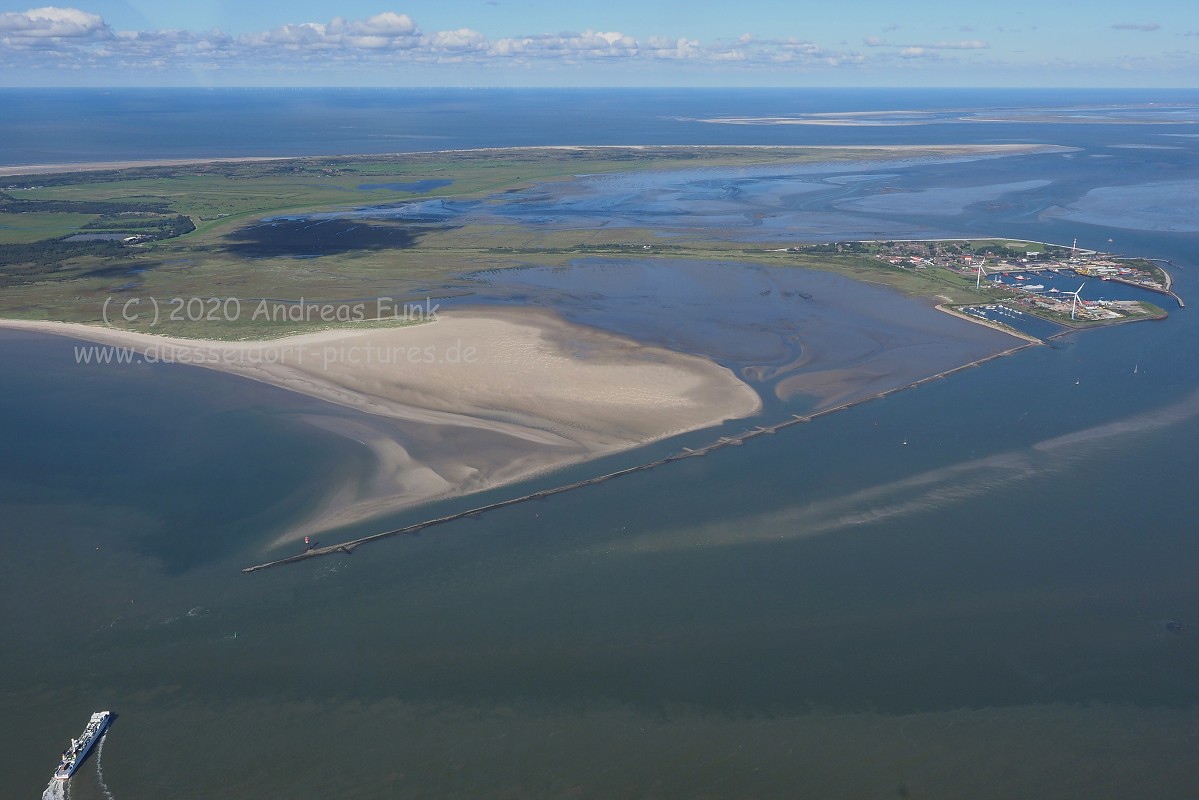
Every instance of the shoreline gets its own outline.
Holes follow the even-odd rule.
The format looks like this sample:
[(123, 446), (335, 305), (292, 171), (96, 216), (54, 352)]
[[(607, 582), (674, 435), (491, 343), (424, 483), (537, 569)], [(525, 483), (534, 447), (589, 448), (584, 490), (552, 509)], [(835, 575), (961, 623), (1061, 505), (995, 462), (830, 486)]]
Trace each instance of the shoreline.
[(243, 163), (281, 161), (295, 159), (311, 158), (311, 156), (255, 156), (251, 157), (200, 157), (196, 158), (71, 162), (54, 164), (16, 165), (0, 165), (0, 177), (12, 177), (65, 174), (88, 172), (113, 171), (138, 168), (184, 166), (226, 163)]
[[(1039, 338), (1021, 331), (1015, 328), (992, 320), (975, 317), (961, 312), (945, 303), (938, 303), (933, 307), (937, 310), (963, 320), (976, 324), (1022, 339), (1032, 345), (1043, 345), (1044, 341)], [(1072, 328), (1064, 333), (1073, 332)]]
[(727, 144), (581, 145), (548, 145), (421, 150), (406, 152), (280, 156), (202, 157), (193, 158), (66, 162), (53, 164), (0, 165), (0, 178), (110, 171), (139, 168), (198, 166), (212, 164), (311, 160), (316, 159), (367, 158), (392, 158), (410, 156), (480, 153), (545, 151), (627, 150), (632, 151), (677, 150), (730, 150), (795, 152), (814, 151), (880, 151), (901, 154), (907, 152), (942, 152), (947, 155), (1027, 153), (1069, 148), (1051, 144), (1013, 144), (906, 145), (749, 145)]
[[(157, 363), (183, 364), (225, 372), (333, 404), (331, 412), (299, 414), (301, 421), (361, 445), (372, 466), (364, 474), (339, 476), (316, 512), (275, 539), (270, 547), (440, 499), (494, 488), (553, 470), (758, 413), (763, 405), (757, 392), (728, 369), (702, 357), (680, 353), (574, 323), (542, 309), (503, 309), (488, 307), (447, 311), (437, 322), (400, 328), (334, 329), (273, 340), (230, 342), (180, 339), (72, 323), (0, 320), (0, 329), (55, 335), (94, 343), (75, 350), (79, 369), (136, 368)], [(125, 354), (126, 361), (82, 362), (78, 354), (98, 349)]]

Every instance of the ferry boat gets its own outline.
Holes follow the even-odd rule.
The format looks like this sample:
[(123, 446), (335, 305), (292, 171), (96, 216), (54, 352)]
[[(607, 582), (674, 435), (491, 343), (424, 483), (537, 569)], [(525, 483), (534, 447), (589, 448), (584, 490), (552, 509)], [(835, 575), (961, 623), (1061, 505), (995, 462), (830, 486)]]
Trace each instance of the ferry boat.
[(70, 747), (61, 755), (61, 762), (53, 777), (58, 780), (65, 781), (70, 778), (98, 740), (102, 737), (111, 721), (112, 714), (109, 710), (93, 713), (80, 739), (72, 739)]

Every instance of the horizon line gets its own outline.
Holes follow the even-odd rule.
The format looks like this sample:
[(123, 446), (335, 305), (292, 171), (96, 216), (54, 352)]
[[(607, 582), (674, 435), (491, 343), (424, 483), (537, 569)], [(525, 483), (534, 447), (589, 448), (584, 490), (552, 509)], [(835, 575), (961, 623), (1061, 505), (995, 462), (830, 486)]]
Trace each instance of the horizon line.
[(444, 90), (451, 89), (474, 90), (636, 90), (706, 91), (713, 90), (752, 91), (794, 91), (798, 90), (837, 91), (920, 91), (946, 90), (985, 91), (990, 90), (1055, 91), (1199, 91), (1199, 86), (1093, 86), (1065, 85), (1044, 86), (1014, 85), (933, 85), (911, 86), (880, 85), (842, 86), (838, 85), (764, 86), (720, 85), (631, 85), (623, 84), (601, 85), (422, 85), (404, 86), (291, 84), (283, 85), (251, 85), (247, 84), (211, 85), (184, 84), (134, 85), (117, 84), (88, 86), (70, 85), (22, 86), (0, 85), (0, 90), (23, 90), (27, 91), (62, 90), (180, 89), (201, 90), (234, 89), (261, 90), (315, 89), (378, 90)]

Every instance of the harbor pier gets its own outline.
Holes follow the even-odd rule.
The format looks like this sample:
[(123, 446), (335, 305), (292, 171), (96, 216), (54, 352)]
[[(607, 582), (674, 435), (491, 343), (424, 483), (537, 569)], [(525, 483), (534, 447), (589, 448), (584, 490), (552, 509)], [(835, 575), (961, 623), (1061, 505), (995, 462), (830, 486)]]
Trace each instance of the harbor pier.
[(534, 500), (539, 500), (602, 483), (630, 474), (647, 471), (684, 459), (703, 456), (723, 448), (742, 445), (754, 438), (775, 433), (860, 404), (924, 384), (1014, 353), (1032, 346), (1032, 341), (1017, 346), (893, 389), (817, 411), (805, 416), (796, 415), (770, 426), (758, 426), (735, 436), (723, 436), (705, 446), (697, 448), (683, 448), (680, 452), (655, 460), (563, 485), (484, 505), (333, 545), (313, 547), (299, 553), (243, 568), (242, 573), (249, 573), (300, 562), (308, 559), (340, 553), (350, 554), (363, 545), (389, 538), (416, 534), (426, 529), (467, 518), (478, 518), (484, 513)]

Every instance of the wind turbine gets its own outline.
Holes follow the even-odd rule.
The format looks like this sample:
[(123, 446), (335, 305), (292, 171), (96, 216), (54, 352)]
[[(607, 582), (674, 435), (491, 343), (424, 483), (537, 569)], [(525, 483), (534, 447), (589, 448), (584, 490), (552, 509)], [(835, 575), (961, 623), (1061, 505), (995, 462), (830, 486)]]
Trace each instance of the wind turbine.
[(977, 273), (976, 285), (976, 289), (981, 287), (981, 280), (984, 275), (984, 268), (985, 258), (979, 261)]
[(1077, 307), (1080, 302), (1082, 302), (1079, 294), (1085, 286), (1085, 281), (1078, 289), (1073, 292), (1064, 292), (1061, 294), (1072, 296), (1073, 298), (1071, 305), (1071, 320), (1075, 320)]

